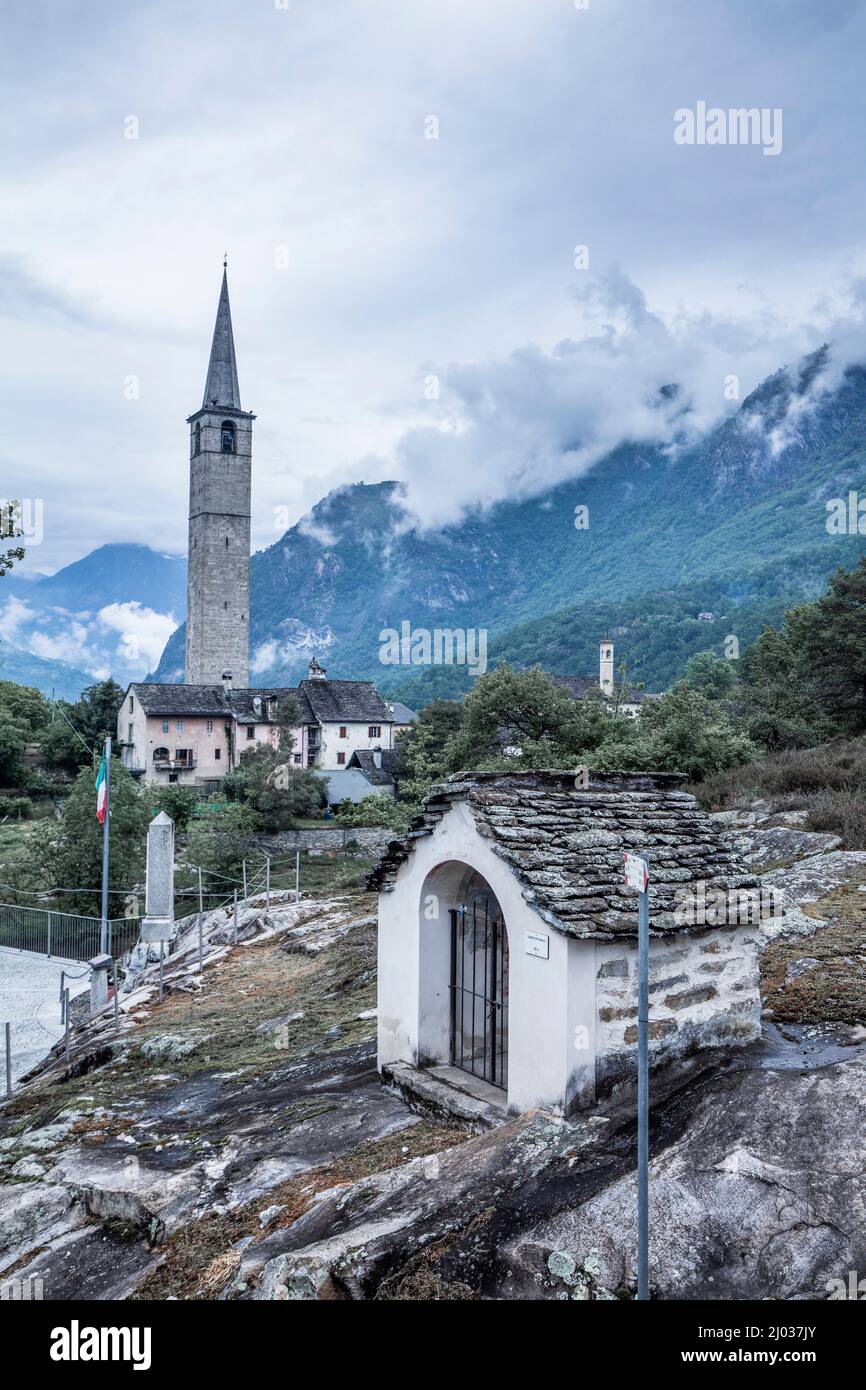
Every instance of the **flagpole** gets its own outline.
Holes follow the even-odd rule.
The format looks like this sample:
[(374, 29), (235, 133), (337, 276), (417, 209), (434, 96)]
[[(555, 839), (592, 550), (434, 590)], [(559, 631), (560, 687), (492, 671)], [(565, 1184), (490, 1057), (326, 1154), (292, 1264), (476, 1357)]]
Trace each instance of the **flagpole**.
[(100, 948), (102, 955), (108, 952), (108, 895), (109, 873), (109, 834), (110, 812), (110, 775), (112, 740), (111, 736), (106, 736), (104, 748), (105, 776), (105, 815), (103, 825), (103, 850), (102, 871)]

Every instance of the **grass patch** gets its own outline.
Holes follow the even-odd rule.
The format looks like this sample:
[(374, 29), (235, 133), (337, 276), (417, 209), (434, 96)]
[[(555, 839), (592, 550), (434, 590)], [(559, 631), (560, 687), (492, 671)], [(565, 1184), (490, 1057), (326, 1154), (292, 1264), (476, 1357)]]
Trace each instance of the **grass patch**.
[(764, 799), (771, 803), (774, 811), (804, 809), (808, 811), (806, 829), (841, 835), (846, 849), (866, 850), (866, 797), (862, 794), (866, 780), (866, 738), (838, 739), (816, 748), (786, 751), (769, 758), (712, 775), (691, 789), (705, 810), (746, 809), (753, 800)]
[[(811, 937), (779, 938), (767, 947), (760, 964), (762, 998), (765, 1009), (772, 1010), (773, 1020), (810, 1024), (833, 1023), (866, 1024), (866, 894), (859, 891), (856, 883), (846, 882), (816, 902), (805, 906), (806, 913), (820, 919), (833, 919), (830, 925), (817, 931)], [(798, 967), (797, 962), (816, 961), (811, 968)]]

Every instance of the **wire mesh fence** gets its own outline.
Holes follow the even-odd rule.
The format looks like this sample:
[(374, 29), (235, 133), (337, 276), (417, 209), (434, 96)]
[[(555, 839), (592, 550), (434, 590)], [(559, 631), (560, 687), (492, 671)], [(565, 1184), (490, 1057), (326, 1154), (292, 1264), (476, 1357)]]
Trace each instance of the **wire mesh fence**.
[[(81, 915), (0, 902), (0, 946), (68, 960), (87, 961), (101, 951), (101, 923), (99, 919)], [(133, 949), (139, 937), (139, 918), (134, 918), (109, 919), (107, 952), (119, 960)]]

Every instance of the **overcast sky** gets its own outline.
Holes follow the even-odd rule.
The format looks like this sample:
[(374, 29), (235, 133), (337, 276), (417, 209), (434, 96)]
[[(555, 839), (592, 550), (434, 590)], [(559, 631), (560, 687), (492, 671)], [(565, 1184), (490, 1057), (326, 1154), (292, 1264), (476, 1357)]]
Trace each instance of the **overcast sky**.
[[(734, 373), (742, 391), (831, 332), (859, 351), (866, 214), (863, 173), (865, 6), (857, 0), (593, 0), (582, 10), (571, 0), (284, 0), (147, 0), (134, 4), (31, 0), (3, 13), (0, 260), (2, 493), (45, 498), (44, 542), (31, 548), (25, 569), (50, 571), (107, 541), (140, 541), (173, 553), (186, 547), (187, 416), (200, 405), (225, 249), (243, 406), (254, 411), (254, 547), (267, 544), (333, 486), (362, 479), (405, 478), (408, 504), (426, 525), (587, 467), (617, 439), (647, 427), (646, 400), (661, 381), (684, 381), (700, 423), (734, 407), (722, 385)], [(674, 143), (674, 111), (697, 105), (782, 109), (782, 151)], [(589, 268), (575, 268), (576, 245), (588, 246)]]

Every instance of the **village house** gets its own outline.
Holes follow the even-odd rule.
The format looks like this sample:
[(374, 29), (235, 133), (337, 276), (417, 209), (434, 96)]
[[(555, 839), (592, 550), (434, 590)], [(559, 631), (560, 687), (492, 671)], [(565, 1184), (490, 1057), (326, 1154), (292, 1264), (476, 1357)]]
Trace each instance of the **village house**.
[[(393, 746), (393, 714), (371, 682), (328, 680), (326, 670), (313, 658), (308, 675), (297, 687), (234, 689), (229, 677), (217, 685), (132, 683), (127, 690), (118, 714), (118, 747), (125, 767), (148, 783), (177, 783), (215, 790), (227, 773), (236, 767), (244, 750), (262, 744), (278, 748), (282, 723), (281, 711), (293, 700), (297, 705), (298, 722), (289, 729), (294, 743), (286, 758), (290, 766), (314, 768), (326, 772), (347, 769), (355, 753), (389, 753)], [(360, 767), (352, 800), (379, 789)]]
[[(760, 1035), (757, 926), (770, 909), (756, 890), (757, 880), (741, 871), (678, 774), (592, 773), (586, 788), (570, 772), (460, 773), (432, 790), (407, 837), (393, 842), (369, 881), (379, 890), (378, 1063), (384, 1076), (410, 1092), (438, 1086), (440, 1096), (465, 1094), (513, 1113), (544, 1106), (562, 1114), (590, 1104), (634, 1073), (637, 1035), (637, 894), (623, 882), (623, 852), (637, 852), (650, 860), (650, 1065), (668, 1064), (700, 1049), (743, 1045)], [(707, 896), (737, 905), (724, 913), (681, 910), (685, 900), (703, 903)]]

